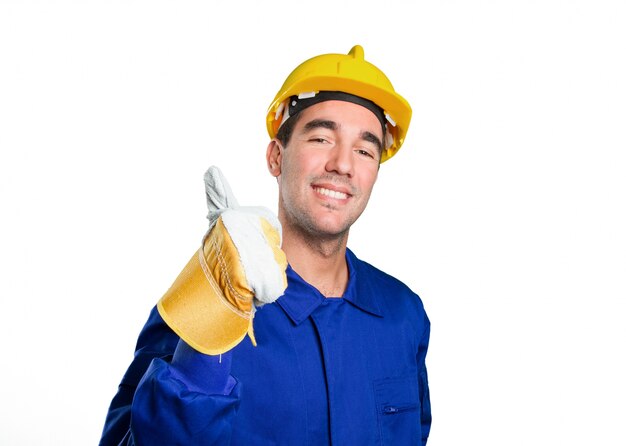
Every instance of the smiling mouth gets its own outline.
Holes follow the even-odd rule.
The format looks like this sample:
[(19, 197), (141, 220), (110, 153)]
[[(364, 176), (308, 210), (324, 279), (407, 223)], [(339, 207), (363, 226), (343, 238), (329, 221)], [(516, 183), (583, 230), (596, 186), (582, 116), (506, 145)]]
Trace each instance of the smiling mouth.
[(313, 187), (314, 191), (324, 196), (329, 197), (335, 199), (346, 200), (349, 196), (349, 195), (343, 192), (328, 189), (321, 187)]

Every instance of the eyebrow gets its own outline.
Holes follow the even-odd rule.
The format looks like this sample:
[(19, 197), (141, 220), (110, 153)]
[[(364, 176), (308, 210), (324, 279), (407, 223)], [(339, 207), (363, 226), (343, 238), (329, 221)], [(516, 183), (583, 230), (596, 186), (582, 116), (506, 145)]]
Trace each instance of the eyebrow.
[(319, 119), (315, 119), (305, 124), (304, 129), (305, 132), (309, 132), (317, 128), (325, 128), (331, 130), (337, 130), (338, 126), (336, 122), (329, 120)]
[(361, 139), (365, 141), (370, 142), (376, 145), (379, 151), (379, 154), (382, 154), (382, 143), (380, 139), (375, 135), (369, 131), (365, 131), (361, 133)]

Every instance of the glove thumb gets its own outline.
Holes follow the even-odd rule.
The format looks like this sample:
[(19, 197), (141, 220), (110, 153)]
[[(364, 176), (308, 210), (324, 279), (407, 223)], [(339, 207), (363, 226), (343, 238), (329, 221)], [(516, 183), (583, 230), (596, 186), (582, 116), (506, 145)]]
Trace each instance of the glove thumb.
[(216, 166), (212, 166), (204, 173), (205, 190), (208, 212), (207, 217), (211, 227), (223, 211), (227, 209), (234, 209), (240, 207), (236, 199), (229, 184), (220, 169)]

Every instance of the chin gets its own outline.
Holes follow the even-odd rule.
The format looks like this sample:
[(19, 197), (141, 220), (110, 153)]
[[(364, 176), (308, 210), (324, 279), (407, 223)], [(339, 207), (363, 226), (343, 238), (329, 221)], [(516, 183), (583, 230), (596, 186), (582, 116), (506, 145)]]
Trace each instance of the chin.
[(348, 233), (351, 225), (352, 224), (345, 221), (333, 221), (323, 220), (317, 222), (316, 227), (317, 232), (322, 236), (333, 237), (338, 237)]

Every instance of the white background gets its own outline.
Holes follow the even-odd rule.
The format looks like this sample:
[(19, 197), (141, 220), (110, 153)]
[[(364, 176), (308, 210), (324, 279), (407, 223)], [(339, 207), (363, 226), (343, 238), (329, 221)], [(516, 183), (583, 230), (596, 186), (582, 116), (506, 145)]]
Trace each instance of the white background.
[(366, 58), (382, 68), (414, 108), (413, 120), (406, 143), (396, 158), (383, 165), (369, 208), (353, 229), (350, 246), (360, 257), (397, 276), (422, 296), (432, 322), (432, 339), (428, 358), (434, 419), (429, 445), (626, 445), (626, 365), (626, 206), (626, 5), (620, 1), (389, 1), (245, 2), (83, 1), (15, 1), (0, 2), (0, 337), (0, 445), (88, 445), (98, 441), (109, 402), (132, 356), (136, 338), (150, 310), (198, 245), (206, 226), (202, 174), (211, 163), (222, 167), (241, 203), (276, 207), (276, 184), (264, 168), (266, 108), (288, 73), (305, 58), (328, 52), (346, 53), (356, 43), (364, 46)]

